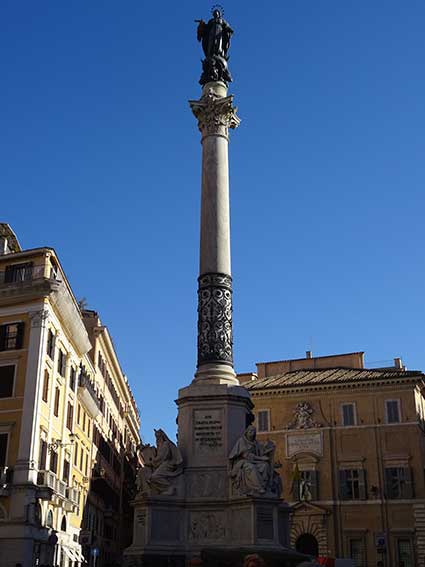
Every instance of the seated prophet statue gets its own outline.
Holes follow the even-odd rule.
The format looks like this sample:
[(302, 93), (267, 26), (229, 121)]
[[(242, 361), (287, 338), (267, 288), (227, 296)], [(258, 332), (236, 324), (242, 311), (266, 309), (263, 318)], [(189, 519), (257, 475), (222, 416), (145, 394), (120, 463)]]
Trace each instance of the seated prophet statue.
[(279, 496), (280, 487), (276, 486), (276, 473), (274, 469), (274, 458), (275, 446), (273, 442), (269, 441), (265, 444), (262, 444), (256, 440), (256, 428), (252, 425), (248, 426), (243, 435), (236, 443), (229, 456), (230, 462), (230, 474), (235, 491), (240, 494), (247, 495), (252, 495), (270, 493), (274, 493)]
[(182, 465), (183, 459), (179, 449), (168, 437), (162, 429), (155, 430), (156, 444), (156, 448), (149, 445), (142, 446), (141, 452), (146, 466), (140, 468), (137, 474), (136, 484), (138, 493), (145, 496), (158, 495), (172, 495), (175, 491), (175, 484), (174, 479), (180, 475), (183, 471)]

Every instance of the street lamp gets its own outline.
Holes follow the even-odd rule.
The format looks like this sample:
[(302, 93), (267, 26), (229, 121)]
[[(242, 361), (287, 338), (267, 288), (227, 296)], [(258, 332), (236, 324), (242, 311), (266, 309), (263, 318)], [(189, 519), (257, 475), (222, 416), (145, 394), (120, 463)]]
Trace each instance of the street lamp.
[(76, 434), (72, 433), (69, 436), (69, 442), (66, 442), (66, 443), (59, 439), (53, 439), (52, 442), (47, 445), (49, 453), (58, 451), (56, 450), (61, 447), (72, 446), (75, 444), (75, 435)]

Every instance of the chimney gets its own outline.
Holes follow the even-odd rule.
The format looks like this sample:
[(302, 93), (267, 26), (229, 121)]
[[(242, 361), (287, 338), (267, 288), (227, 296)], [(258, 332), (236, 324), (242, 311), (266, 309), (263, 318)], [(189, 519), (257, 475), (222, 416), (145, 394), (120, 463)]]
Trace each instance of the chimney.
[(394, 357), (394, 367), (397, 369), (403, 370), (404, 369), (403, 366), (402, 361), (400, 357), (396, 357), (395, 359)]
[(9, 252), (8, 241), (7, 237), (5, 236), (0, 236), (0, 256), (7, 254)]
[(307, 351), (306, 352), (306, 359), (311, 359), (312, 357), (312, 352), (313, 351), (309, 350)]

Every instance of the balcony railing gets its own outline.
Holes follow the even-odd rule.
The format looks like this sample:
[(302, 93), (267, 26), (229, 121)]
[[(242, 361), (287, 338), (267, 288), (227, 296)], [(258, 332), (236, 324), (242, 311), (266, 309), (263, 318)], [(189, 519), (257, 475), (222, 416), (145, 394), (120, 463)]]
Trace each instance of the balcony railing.
[(83, 402), (94, 418), (99, 414), (101, 410), (100, 401), (93, 384), (88, 377), (88, 376), (83, 373), (79, 377), (79, 383), (78, 381), (79, 390), (79, 394), (81, 397)]
[(63, 481), (59, 479), (57, 479), (56, 486), (56, 490), (59, 495), (64, 498), (68, 497), (67, 496), (67, 484)]
[(45, 275), (45, 265), (41, 266), (28, 266), (18, 267), (15, 269), (8, 269), (4, 271), (0, 271), (0, 285), (6, 285), (22, 284), (27, 282), (31, 282), (35, 280), (46, 279), (57, 279), (57, 275), (54, 271), (49, 275)]
[(38, 473), (37, 483), (42, 486), (46, 486), (50, 488), (56, 492), (57, 478), (55, 473), (49, 470), (40, 470)]
[(80, 503), (80, 492), (78, 489), (74, 488), (68, 488), (67, 491), (67, 498), (74, 504), (78, 506)]

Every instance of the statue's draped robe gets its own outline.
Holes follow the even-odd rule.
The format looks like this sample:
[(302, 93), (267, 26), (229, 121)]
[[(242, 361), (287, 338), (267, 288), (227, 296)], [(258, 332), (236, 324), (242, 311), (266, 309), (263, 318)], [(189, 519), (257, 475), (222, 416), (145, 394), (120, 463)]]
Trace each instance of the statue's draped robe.
[(262, 492), (266, 489), (270, 476), (270, 463), (267, 461), (256, 460), (255, 457), (263, 456), (263, 451), (262, 447), (256, 440), (251, 442), (245, 435), (238, 440), (230, 454), (231, 468), (231, 475), (234, 479), (235, 486), (241, 493)]
[(216, 19), (212, 18), (206, 25), (203, 34), (202, 46), (206, 57), (220, 56), (227, 59), (227, 53), (230, 43), (230, 38), (232, 31), (228, 25), (222, 18)]
[(154, 471), (149, 481), (150, 486), (161, 492), (168, 489), (170, 485), (170, 480), (181, 473), (182, 469), (182, 457), (178, 448), (167, 438), (158, 448), (155, 463), (159, 465)]

